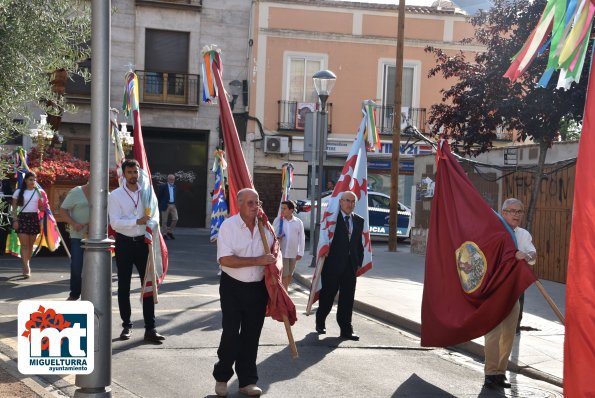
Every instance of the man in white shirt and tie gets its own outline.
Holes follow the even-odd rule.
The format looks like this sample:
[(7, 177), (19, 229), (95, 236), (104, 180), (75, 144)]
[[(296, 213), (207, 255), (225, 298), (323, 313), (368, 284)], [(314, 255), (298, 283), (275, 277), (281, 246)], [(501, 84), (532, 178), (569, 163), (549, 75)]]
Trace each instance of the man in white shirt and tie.
[(273, 227), (278, 236), (283, 259), (283, 266), (282, 283), (287, 291), (292, 278), (297, 262), (303, 257), (305, 245), (305, 236), (303, 224), (301, 220), (293, 215), (296, 206), (293, 201), (283, 201), (281, 204), (281, 215), (274, 220)]
[(352, 314), (356, 284), (356, 277), (357, 271), (362, 265), (364, 257), (364, 251), (362, 239), (364, 224), (364, 219), (360, 216), (353, 212), (357, 199), (355, 193), (347, 190), (341, 194), (340, 205), (340, 210), (338, 214), (336, 227), (332, 242), (321, 273), (322, 287), (320, 291), (319, 305), (316, 315), (316, 330), (318, 334), (326, 334), (326, 328), (325, 321), (332, 308), (335, 297), (338, 291), (339, 295), (336, 319), (341, 331), (340, 338), (358, 341), (360, 337), (353, 332), (352, 321)]

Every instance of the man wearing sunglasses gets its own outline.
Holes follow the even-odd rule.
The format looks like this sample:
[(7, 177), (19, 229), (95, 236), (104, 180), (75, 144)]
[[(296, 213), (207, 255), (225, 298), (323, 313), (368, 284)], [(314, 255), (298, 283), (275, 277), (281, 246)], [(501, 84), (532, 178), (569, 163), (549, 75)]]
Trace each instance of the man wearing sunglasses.
[[(485, 359), (485, 386), (491, 388), (510, 388), (511, 384), (507, 382), (505, 374), (508, 362), (512, 349), (515, 333), (517, 326), (517, 319), (520, 324), (520, 315), (522, 312), (522, 295), (508, 316), (497, 326), (485, 336), (485, 343), (484, 347)], [(531, 234), (526, 230), (520, 227), (524, 214), (524, 205), (520, 200), (513, 198), (509, 198), (503, 202), (501, 214), (503, 219), (514, 232), (514, 236), (517, 244), (517, 252), (514, 254), (517, 260), (526, 260), (530, 265), (534, 265), (536, 260), (536, 249), (532, 242)]]

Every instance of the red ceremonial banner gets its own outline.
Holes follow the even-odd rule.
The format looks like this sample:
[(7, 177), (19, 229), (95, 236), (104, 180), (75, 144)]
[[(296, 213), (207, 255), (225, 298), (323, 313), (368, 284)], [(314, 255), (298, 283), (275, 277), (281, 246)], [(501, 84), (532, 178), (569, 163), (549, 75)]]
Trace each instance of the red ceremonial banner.
[(468, 179), (465, 172), (451, 152), (448, 143), (443, 140), (437, 154), (437, 167), (435, 193), (433, 197), (427, 246), (421, 320), (421, 346), (445, 347), (468, 341), (484, 335), (500, 323), (509, 313), (522, 292), (537, 279), (525, 261), (515, 259), (516, 248), (512, 236), (498, 216), (488, 205)]

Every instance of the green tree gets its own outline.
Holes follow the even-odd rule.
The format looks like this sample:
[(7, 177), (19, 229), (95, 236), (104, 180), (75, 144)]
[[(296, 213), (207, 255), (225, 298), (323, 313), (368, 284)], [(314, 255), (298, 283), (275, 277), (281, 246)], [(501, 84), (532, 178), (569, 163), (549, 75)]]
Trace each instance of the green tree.
[(64, 104), (64, 100), (61, 95), (53, 90), (51, 82), (56, 71), (65, 71), (71, 75), (76, 74), (88, 77), (77, 63), (90, 57), (89, 43), (91, 30), (90, 9), (87, 1), (71, 0), (0, 0), (0, 110), (0, 144), (5, 143), (9, 137), (18, 134), (28, 134), (28, 122), (30, 118), (29, 105), (34, 103), (50, 114), (61, 115), (63, 111), (72, 109)]
[(495, 0), (492, 9), (473, 18), (472, 22), (475, 27), (475, 37), (464, 42), (476, 42), (485, 47), (485, 51), (478, 53), (469, 61), (463, 52), (451, 54), (436, 48), (428, 47), (426, 51), (434, 54), (438, 64), (429, 72), (429, 76), (439, 75), (456, 81), (452, 87), (442, 90), (443, 102), (432, 106), (429, 117), (429, 122), (434, 134), (442, 133), (456, 141), (455, 149), (467, 155), (476, 155), (490, 149), (498, 128), (517, 132), (519, 140), (530, 138), (539, 145), (540, 152), (535, 174), (534, 184), (527, 216), (528, 229), (531, 230), (535, 205), (543, 172), (547, 150), (558, 137), (562, 129), (567, 129), (568, 125), (582, 121), (589, 67), (584, 68), (579, 84), (573, 83), (569, 90), (556, 89), (557, 73), (552, 77), (548, 88), (538, 88), (537, 83), (546, 67), (548, 51), (537, 57), (527, 71), (514, 83), (503, 76), (510, 65), (513, 57), (518, 52), (537, 23), (547, 0), (523, 1)]

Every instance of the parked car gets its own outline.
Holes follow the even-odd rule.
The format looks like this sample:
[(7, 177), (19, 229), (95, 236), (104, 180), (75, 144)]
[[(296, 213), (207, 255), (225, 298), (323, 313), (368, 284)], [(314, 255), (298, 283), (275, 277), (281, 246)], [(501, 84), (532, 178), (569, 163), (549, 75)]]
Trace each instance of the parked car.
[[(384, 193), (368, 191), (368, 204), (370, 231), (371, 236), (388, 237), (389, 233), (389, 225), (390, 197)], [(397, 234), (397, 239), (402, 240), (410, 238), (411, 224), (410, 226), (411, 209), (399, 202), (398, 203)], [(310, 200), (297, 200), (297, 217), (301, 219), (304, 225), (304, 228), (308, 233), (310, 229), (310, 217), (312, 205)], [(328, 191), (323, 193), (322, 203), (323, 211), (327, 206), (332, 192)]]

